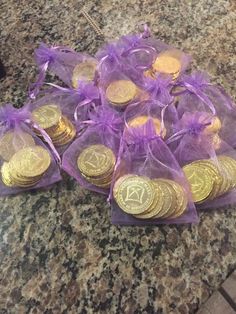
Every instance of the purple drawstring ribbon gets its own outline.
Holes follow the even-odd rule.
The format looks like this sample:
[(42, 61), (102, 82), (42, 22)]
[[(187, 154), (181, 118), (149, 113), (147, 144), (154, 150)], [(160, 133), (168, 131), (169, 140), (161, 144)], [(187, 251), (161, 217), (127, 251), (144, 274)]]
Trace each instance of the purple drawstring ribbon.
[(71, 88), (67, 88), (51, 83), (47, 83), (47, 85), (49, 85), (55, 88), (64, 93), (67, 93), (73, 96), (79, 97), (80, 99), (77, 106), (76, 107), (74, 112), (74, 116), (75, 122), (78, 122), (78, 109), (86, 105), (90, 104), (94, 104), (93, 100), (99, 99), (100, 95), (99, 94), (99, 89), (92, 83), (85, 82), (83, 81), (79, 81), (78, 83), (78, 87), (77, 89)]
[[(186, 91), (187, 90), (195, 95), (204, 103), (206, 104), (214, 115), (216, 114), (216, 110), (214, 105), (210, 99), (204, 92), (204, 88), (207, 87), (214, 87), (214, 85), (210, 83), (209, 78), (205, 73), (201, 72), (195, 72), (191, 75), (186, 76), (188, 75), (183, 76), (181, 81), (180, 82), (176, 84), (176, 86), (180, 86), (185, 88), (185, 90), (175, 93), (172, 95), (177, 96), (186, 93)], [(230, 109), (232, 108), (230, 100), (225, 93), (219, 86), (218, 88), (225, 97), (225, 105)]]
[(35, 99), (37, 94), (38, 94), (41, 86), (46, 76), (46, 71), (47, 73), (48, 68), (57, 58), (57, 51), (61, 52), (70, 53), (74, 53), (76, 52), (72, 49), (68, 47), (64, 46), (55, 46), (49, 47), (45, 44), (43, 42), (35, 52), (35, 58), (39, 68), (39, 72), (38, 77), (35, 83), (31, 84), (29, 88), (29, 95), (30, 99)]
[(184, 136), (188, 134), (191, 136), (198, 136), (207, 126), (211, 125), (212, 120), (211, 122), (212, 117), (205, 113), (197, 112), (199, 113), (192, 113), (194, 114), (187, 113), (184, 115), (180, 121), (178, 129), (181, 129), (177, 131), (170, 137), (169, 137), (166, 143), (169, 144), (181, 139)]
[(6, 104), (5, 106), (0, 109), (0, 124), (1, 136), (2, 136), (4, 132), (8, 129), (12, 128), (21, 123), (24, 123), (30, 127), (32, 127), (38, 130), (42, 136), (44, 140), (49, 146), (52, 151), (54, 157), (56, 161), (60, 166), (61, 162), (61, 159), (51, 140), (51, 139), (47, 133), (37, 124), (31, 119), (31, 114), (26, 106), (21, 109), (17, 109), (15, 108), (10, 104)]

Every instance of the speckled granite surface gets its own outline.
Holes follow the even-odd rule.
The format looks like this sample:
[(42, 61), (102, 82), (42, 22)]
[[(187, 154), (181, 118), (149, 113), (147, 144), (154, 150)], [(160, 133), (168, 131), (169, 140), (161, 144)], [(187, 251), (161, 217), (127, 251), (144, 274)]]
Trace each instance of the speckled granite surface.
[[(219, 287), (230, 271), (236, 267), (236, 208), (226, 208), (219, 212), (214, 211), (201, 214), (201, 223), (197, 226), (170, 226), (141, 228), (135, 227), (120, 228), (111, 225), (109, 208), (104, 197), (81, 189), (73, 180), (65, 176), (65, 180), (46, 191), (39, 191), (2, 199), (0, 209), (0, 313), (129, 313), (194, 313), (213, 291)], [(94, 5), (90, 12), (102, 27), (107, 36), (116, 37), (133, 30), (138, 22), (145, 21), (150, 23), (155, 35), (191, 53), (194, 58), (193, 66), (205, 69), (235, 97), (235, 74), (236, 9), (235, 0), (165, 1), (138, 0), (118, 1), (103, 0), (93, 1)], [(36, 70), (32, 56), (33, 50), (42, 40), (50, 43), (70, 45), (80, 51), (86, 50), (93, 54), (101, 43), (79, 13), (82, 2), (77, 0), (28, 1), (0, 0), (0, 33), (1, 41), (0, 56), (4, 61), (8, 74), (7, 78), (0, 82), (0, 102), (10, 101), (19, 105), (24, 101), (28, 83), (35, 78)]]

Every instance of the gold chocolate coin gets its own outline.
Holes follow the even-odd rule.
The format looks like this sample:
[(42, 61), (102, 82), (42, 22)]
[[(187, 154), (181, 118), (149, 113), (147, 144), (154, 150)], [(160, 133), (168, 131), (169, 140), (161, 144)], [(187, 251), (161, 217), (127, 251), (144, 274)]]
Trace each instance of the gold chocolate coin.
[(122, 105), (127, 104), (127, 103), (135, 98), (137, 92), (137, 88), (135, 84), (132, 81), (128, 80), (116, 80), (118, 81), (114, 81), (107, 87), (106, 92), (106, 96), (109, 101), (114, 104), (118, 105)]
[(218, 195), (219, 191), (220, 190), (223, 183), (223, 178), (218, 168), (211, 159), (206, 159), (208, 160), (203, 159), (205, 160), (199, 160), (192, 163), (192, 164), (196, 164), (202, 166), (205, 170), (205, 171), (209, 173), (209, 174), (212, 178), (213, 182), (213, 188), (209, 196), (208, 197), (209, 199), (213, 199)]
[(162, 192), (163, 197), (163, 201), (164, 201), (162, 209), (154, 218), (160, 218), (166, 215), (170, 215), (174, 213), (175, 211), (176, 203), (175, 192), (170, 183), (162, 179), (154, 179), (153, 181), (157, 183), (159, 186)]
[(1, 168), (1, 173), (2, 181), (5, 185), (9, 187), (13, 187), (14, 186), (14, 182), (12, 180), (10, 176), (9, 165), (7, 162), (4, 162)]
[[(138, 116), (132, 119), (128, 122), (128, 125), (131, 127), (139, 127), (145, 124), (150, 119), (152, 119), (155, 129), (157, 134), (160, 135), (161, 131), (161, 122), (158, 118), (150, 117), (143, 115), (145, 116)], [(167, 129), (163, 128), (162, 133), (162, 134), (163, 139), (166, 135), (166, 130)]]
[(48, 104), (50, 105), (45, 105), (38, 108), (33, 111), (32, 114), (33, 120), (42, 128), (46, 130), (47, 129), (57, 125), (59, 123), (61, 116), (61, 111), (59, 107), (57, 105), (53, 104)]
[(115, 164), (115, 156), (112, 150), (104, 145), (99, 144), (97, 145), (92, 145), (84, 149), (80, 154), (77, 160), (77, 164), (79, 169), (85, 176), (94, 177), (102, 175), (107, 173)]
[(22, 148), (35, 145), (35, 143), (33, 137), (29, 134), (25, 132), (21, 131), (17, 132), (9, 131), (4, 134), (0, 139), (0, 155), (4, 160), (9, 161), (12, 156), (13, 156), (15, 152)]
[(88, 60), (90, 61), (85, 61), (76, 65), (73, 71), (72, 78), (72, 85), (74, 88), (78, 88), (78, 83), (80, 80), (85, 81), (91, 81), (94, 79), (96, 70), (97, 64), (94, 60)]
[(148, 78), (155, 79), (156, 76), (155, 75), (154, 71), (151, 69), (147, 69), (149, 70), (144, 71), (144, 76)]
[(195, 202), (201, 202), (207, 198), (209, 196), (213, 189), (213, 185), (214, 183), (212, 174), (211, 169), (207, 167), (209, 165), (205, 164), (205, 167), (197, 162), (195, 162), (187, 165), (183, 167), (183, 170), (186, 177), (190, 185), (191, 190), (194, 203)]
[(204, 131), (208, 134), (213, 133), (217, 133), (221, 128), (221, 123), (220, 119), (216, 116), (214, 116), (212, 120), (210, 125), (206, 126), (206, 127)]
[(155, 198), (155, 189), (153, 185), (150, 180), (145, 177), (137, 176), (127, 176), (124, 180), (120, 180), (120, 184), (117, 188), (117, 192), (113, 195), (118, 205), (124, 212), (135, 215), (143, 213), (149, 209), (153, 203)]
[(188, 200), (185, 192), (181, 185), (175, 181), (168, 179), (160, 179), (164, 182), (168, 183), (171, 187), (174, 193), (173, 204), (173, 206), (168, 213), (162, 216), (162, 218), (176, 218), (182, 215), (185, 211), (187, 207)]
[(218, 134), (217, 133), (213, 135), (212, 139), (212, 143), (215, 150), (216, 150), (220, 149), (222, 142), (222, 141)]
[(174, 182), (173, 187), (176, 193), (177, 207), (177, 208), (174, 214), (169, 216), (169, 218), (176, 218), (180, 216), (185, 212), (187, 207), (188, 201), (186, 194), (182, 187), (176, 182)]
[(24, 148), (15, 153), (9, 162), (9, 166), (11, 174), (12, 173), (16, 173), (20, 176), (28, 178), (34, 178), (38, 176), (43, 175), (48, 168), (49, 168), (51, 161), (51, 157), (47, 150), (40, 146), (35, 146), (37, 145), (30, 147), (28, 147)]
[(152, 183), (154, 186), (155, 191), (154, 200), (149, 209), (143, 213), (135, 215), (133, 215), (137, 218), (142, 219), (148, 219), (153, 218), (160, 213), (163, 207), (164, 203), (164, 201), (162, 191), (159, 185), (159, 184), (154, 181), (152, 181)]
[(229, 182), (230, 180), (231, 188), (235, 188), (236, 186), (236, 161), (232, 158), (228, 156), (224, 155), (222, 155), (218, 157), (218, 158), (220, 165), (224, 167), (226, 172), (226, 175)]
[(172, 56), (167, 53), (162, 53), (164, 54), (159, 55), (153, 64), (153, 69), (157, 72), (165, 74), (172, 75), (174, 80), (175, 79), (178, 77), (181, 67), (181, 64), (179, 60), (173, 56)]

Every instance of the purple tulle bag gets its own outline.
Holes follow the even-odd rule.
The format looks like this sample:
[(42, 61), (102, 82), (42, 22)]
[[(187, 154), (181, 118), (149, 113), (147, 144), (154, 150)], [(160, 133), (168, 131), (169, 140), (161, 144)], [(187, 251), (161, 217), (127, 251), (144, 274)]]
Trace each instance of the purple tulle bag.
[(92, 184), (85, 179), (78, 168), (77, 161), (79, 156), (84, 150), (92, 145), (103, 145), (111, 149), (116, 159), (117, 158), (120, 145), (120, 142), (123, 130), (123, 121), (118, 113), (110, 109), (105, 106), (100, 106), (90, 113), (89, 120), (83, 122), (87, 127), (85, 131), (73, 142), (63, 155), (62, 163), (62, 167), (66, 172), (77, 180), (80, 185), (87, 189), (104, 194), (109, 194), (109, 188), (103, 188)]
[[(186, 112), (175, 126), (175, 133), (166, 141), (180, 165), (182, 167), (194, 161), (201, 160), (210, 160), (212, 163), (218, 170), (221, 175), (225, 177), (227, 174), (219, 162), (219, 157), (227, 156), (235, 160), (236, 164), (236, 153), (232, 146), (231, 146), (222, 139), (220, 133), (214, 132), (209, 132), (211, 126), (215, 116), (205, 112), (193, 112), (195, 113)], [(236, 203), (236, 196), (235, 187), (226, 193), (212, 200), (207, 200), (197, 205), (197, 208), (203, 209), (206, 208), (220, 208), (220, 207)]]
[[(109, 200), (110, 198), (112, 209), (112, 214), (111, 219), (113, 224), (122, 225), (146, 225), (169, 224), (196, 223), (199, 221), (195, 206), (192, 201), (189, 186), (179, 165), (172, 153), (162, 139), (156, 135), (154, 125), (151, 119), (145, 125), (139, 128), (129, 128), (129, 136), (123, 138), (120, 149), (117, 163), (112, 182)], [(139, 219), (122, 211), (116, 203), (113, 193), (113, 188), (117, 180), (122, 176), (132, 174), (139, 175), (151, 178), (151, 179), (162, 178), (173, 180), (181, 185), (188, 200), (188, 205), (186, 210), (179, 218), (159, 219)]]
[[(1, 168), (0, 191), (0, 195), (2, 196), (20, 193), (26, 191), (50, 186), (50, 185), (61, 180), (60, 169), (60, 158), (58, 154), (46, 133), (31, 120), (31, 116), (28, 108), (24, 107), (21, 109), (16, 109), (10, 104), (6, 104), (0, 108), (0, 164)], [(51, 160), (49, 166), (44, 174), (38, 178), (34, 185), (26, 187), (14, 185), (12, 181), (9, 177), (9, 171), (6, 172), (6, 166), (14, 155), (20, 150), (27, 147), (32, 147), (35, 146), (39, 146), (47, 151), (47, 155), (49, 154)], [(42, 140), (37, 137), (31, 129), (36, 127), (48, 144), (44, 144)]]
[[(65, 117), (73, 124), (79, 134), (85, 126), (82, 121), (89, 119), (89, 114), (96, 106), (100, 105), (99, 92), (98, 88), (93, 83), (89, 82), (80, 81), (77, 89), (71, 88), (67, 88), (63, 87), (53, 84), (48, 84), (53, 87), (43, 91), (42, 91), (35, 100), (30, 100), (30, 111), (32, 112), (36, 110), (42, 106), (52, 104), (59, 107), (63, 117)], [(62, 146), (55, 145), (60, 155), (67, 149), (70, 143)]]
[[(58, 46), (54, 46), (50, 47), (43, 43), (35, 50), (35, 59), (39, 69), (39, 74), (36, 82), (30, 86), (30, 98), (34, 99), (43, 83), (45, 79), (46, 73), (48, 71), (58, 76), (67, 86), (77, 88), (73, 85), (77, 82), (73, 80), (73, 76), (76, 66), (83, 63), (88, 62), (94, 65), (94, 80), (96, 80), (96, 69), (97, 61), (92, 57), (84, 53), (78, 53), (68, 47)], [(80, 69), (80, 73), (83, 74), (83, 69)], [(79, 78), (82, 80), (84, 78)]]
[(227, 142), (234, 147), (236, 147), (236, 137), (232, 132), (232, 127), (234, 124), (236, 116), (236, 107), (229, 95), (228, 95), (221, 86), (211, 83), (209, 77), (206, 73), (202, 72), (195, 72), (190, 75), (184, 75), (179, 82), (178, 81), (173, 89), (172, 93), (177, 99), (177, 109), (180, 119), (185, 112), (191, 112), (200, 111), (210, 113), (217, 116), (221, 121), (222, 126), (221, 131), (221, 137)]

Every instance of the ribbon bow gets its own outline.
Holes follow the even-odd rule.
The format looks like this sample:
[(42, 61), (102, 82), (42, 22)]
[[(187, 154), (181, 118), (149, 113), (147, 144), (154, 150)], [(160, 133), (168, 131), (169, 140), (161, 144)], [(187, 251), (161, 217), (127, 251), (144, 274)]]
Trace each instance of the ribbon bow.
[(68, 47), (64, 46), (52, 46), (50, 47), (43, 43), (42, 42), (37, 50), (36, 48), (35, 54), (36, 64), (37, 62), (39, 68), (39, 72), (38, 77), (35, 83), (31, 84), (29, 88), (29, 95), (30, 99), (35, 99), (37, 94), (38, 94), (41, 84), (42, 85), (46, 75), (46, 72), (50, 65), (55, 62), (58, 58), (58, 52), (71, 53), (75, 53), (75, 51)]

